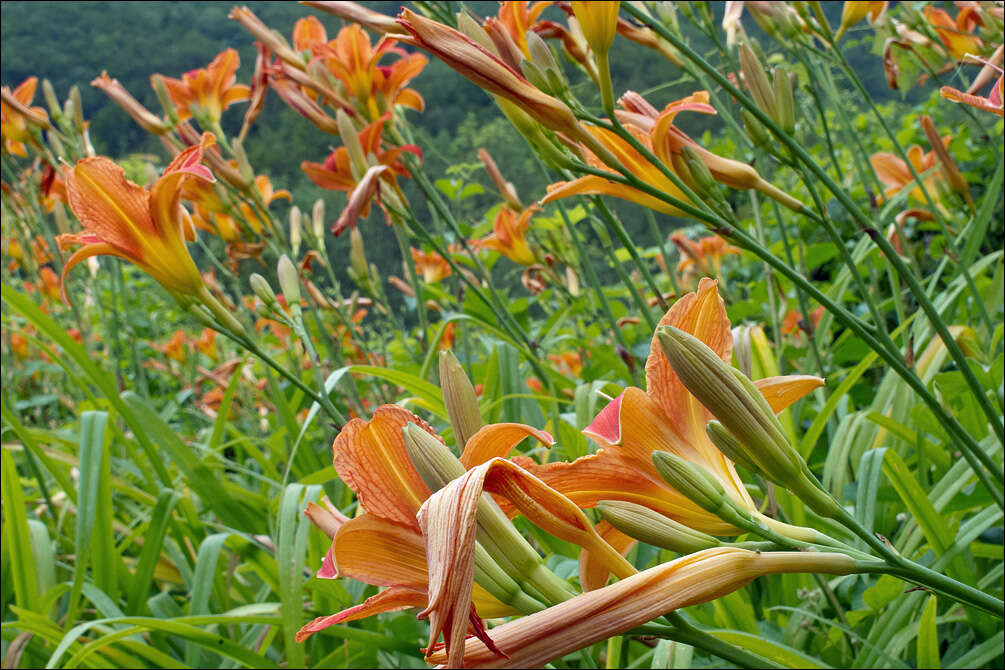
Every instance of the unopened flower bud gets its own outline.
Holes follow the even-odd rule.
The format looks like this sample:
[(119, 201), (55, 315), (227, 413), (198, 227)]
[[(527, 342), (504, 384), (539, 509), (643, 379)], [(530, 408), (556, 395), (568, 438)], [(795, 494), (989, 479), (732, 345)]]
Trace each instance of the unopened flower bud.
[(252, 290), (258, 298), (262, 300), (267, 309), (275, 311), (279, 308), (277, 296), (268, 281), (261, 275), (257, 273), (252, 273), (249, 279), (249, 282)]
[(771, 148), (771, 142), (769, 134), (763, 124), (747, 110), (743, 109), (740, 113), (748, 136), (755, 145), (760, 148), (766, 150)]
[(646, 543), (683, 554), (688, 554), (705, 549), (722, 545), (720, 541), (712, 536), (692, 529), (672, 519), (646, 507), (625, 501), (600, 501), (597, 506), (604, 519), (617, 529), (629, 536)]
[(42, 80), (42, 85), (43, 95), (50, 110), (50, 114), (53, 118), (58, 120), (58, 118), (61, 114), (61, 107), (58, 98), (50, 81), (47, 78)]
[(719, 185), (711, 173), (701, 156), (692, 146), (685, 144), (682, 148), (682, 153), (691, 176), (694, 183), (697, 188), (695, 190), (701, 195), (710, 195), (719, 191)]
[(300, 309), (301, 293), (299, 276), (296, 267), (285, 253), (280, 258), (277, 265), (277, 274), (280, 286), (292, 314), (298, 313)]
[(294, 257), (298, 257), (300, 248), (302, 241), (302, 214), (298, 206), (294, 206), (290, 209), (289, 220), (289, 243)]
[(792, 84), (789, 74), (783, 68), (776, 68), (774, 72), (774, 79), (773, 90), (776, 109), (776, 120), (780, 128), (787, 134), (792, 134), (795, 127), (795, 107)]
[(324, 251), (325, 247), (325, 231), (324, 220), (325, 210), (324, 201), (319, 198), (315, 202), (312, 208), (311, 221), (312, 232), (319, 249)]
[(354, 227), (350, 231), (350, 255), (349, 253), (350, 266), (360, 278), (364, 278), (368, 276), (368, 265), (365, 253), (364, 241), (361, 234), (358, 229)]
[(666, 451), (655, 451), (652, 455), (653, 462), (659, 474), (671, 487), (702, 508), (713, 513), (717, 512), (723, 505), (726, 498), (724, 489), (718, 479), (705, 468)]
[(738, 50), (743, 77), (746, 85), (758, 107), (773, 120), (777, 120), (777, 113), (773, 90), (767, 75), (760, 61), (750, 47), (746, 44), (741, 44)]
[(409, 458), (424, 482), (432, 491), (437, 491), (465, 473), (465, 468), (449, 448), (429, 433), (414, 424), (410, 423), (402, 431), (404, 442)]
[(231, 142), (231, 148), (238, 167), (238, 170), (242, 178), (249, 184), (253, 184), (255, 179), (254, 171), (244, 150), (242, 141), (238, 138), (234, 138)]
[(752, 472), (760, 474), (760, 469), (754, 461), (749, 458), (744, 448), (736, 438), (718, 421), (710, 421), (706, 427), (706, 432), (717, 449), (730, 460), (746, 468)]
[(475, 389), (459, 361), (450, 349), (440, 351), (439, 367), (440, 384), (446, 408), (454, 433), (458, 448), (462, 450), (469, 438), (477, 432), (484, 424), (479, 408)]
[(162, 75), (158, 74), (151, 75), (151, 85), (166, 115), (172, 126), (179, 124), (179, 119), (176, 106), (173, 101), (170, 95)]
[(490, 52), (498, 56), (498, 51), (484, 27), (466, 12), (459, 12), (456, 17), (458, 30), (466, 36)]
[(80, 92), (78, 86), (74, 85), (70, 89), (69, 94), (69, 98), (71, 105), (73, 123), (77, 132), (83, 132), (86, 128), (82, 107)]

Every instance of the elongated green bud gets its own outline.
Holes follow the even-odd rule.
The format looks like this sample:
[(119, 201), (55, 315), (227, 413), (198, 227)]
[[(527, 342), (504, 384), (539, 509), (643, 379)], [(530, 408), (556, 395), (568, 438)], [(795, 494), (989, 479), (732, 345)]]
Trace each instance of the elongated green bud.
[(717, 478), (701, 466), (690, 462), (672, 453), (663, 451), (655, 451), (652, 455), (653, 462), (661, 477), (673, 488), (702, 508), (713, 513), (722, 508), (725, 500), (725, 491)]
[(792, 84), (789, 73), (780, 67), (775, 69), (774, 74), (773, 90), (777, 116), (776, 120), (781, 129), (788, 134), (792, 134), (795, 128), (795, 107)]
[(254, 184), (255, 176), (254, 172), (243, 146), (243, 142), (238, 138), (231, 139), (231, 148), (238, 166), (238, 170), (241, 176), (248, 185)]
[(778, 119), (774, 95), (770, 81), (759, 59), (748, 45), (742, 43), (738, 50), (743, 77), (746, 85), (758, 107), (774, 120)]
[(447, 411), (454, 433), (458, 449), (462, 450), (468, 441), (484, 424), (480, 411), (475, 390), (463, 367), (450, 349), (439, 352), (439, 372), (441, 389)]
[(364, 242), (362, 236), (357, 227), (353, 227), (350, 231), (350, 251), (349, 255), (350, 265), (358, 277), (357, 281), (364, 282), (368, 276), (368, 265), (365, 252)]
[(763, 149), (767, 149), (771, 148), (771, 140), (767, 130), (761, 122), (752, 114), (746, 109), (742, 109), (741, 115), (747, 135), (755, 145)]
[(255, 295), (261, 299), (268, 310), (278, 311), (279, 307), (277, 296), (266, 278), (257, 273), (252, 273), (249, 279), (250, 286)]
[(299, 253), (302, 240), (302, 213), (298, 206), (294, 206), (290, 209), (289, 220), (289, 242), (294, 257), (299, 257)]
[(154, 74), (151, 78), (151, 85), (172, 127), (179, 123), (179, 119), (176, 107), (169, 93), (163, 78), (160, 74)]
[(606, 521), (622, 532), (643, 542), (682, 554), (688, 554), (708, 548), (720, 546), (721, 542), (713, 536), (692, 529), (646, 507), (625, 501), (600, 501), (597, 508)]
[(689, 334), (668, 325), (657, 330), (660, 343), (672, 367), (687, 388), (745, 448), (747, 461), (757, 464), (760, 471), (783, 485), (798, 474), (803, 466), (802, 460), (788, 442), (775, 416), (763, 396), (742, 373), (723, 362), (721, 358), (701, 341)]
[(743, 445), (718, 421), (711, 421), (706, 427), (706, 431), (716, 448), (732, 461), (756, 473), (762, 474), (756, 463), (749, 458)]
[(284, 254), (281, 257), (277, 265), (277, 274), (280, 286), (285, 298), (291, 314), (296, 319), (300, 312), (301, 290), (299, 276), (296, 268), (288, 256)]
[(433, 491), (437, 491), (445, 486), (451, 481), (463, 475), (466, 470), (457, 458), (444, 444), (424, 430), (414, 424), (410, 423), (402, 431), (405, 447), (411, 461), (419, 475), (427, 486)]
[(71, 104), (72, 119), (77, 132), (81, 133), (85, 131), (86, 127), (83, 112), (80, 92), (78, 87), (74, 84), (69, 91), (69, 100)]
[(58, 98), (50, 81), (46, 78), (42, 80), (42, 85), (43, 95), (50, 110), (50, 114), (57, 122), (62, 113), (61, 107)]

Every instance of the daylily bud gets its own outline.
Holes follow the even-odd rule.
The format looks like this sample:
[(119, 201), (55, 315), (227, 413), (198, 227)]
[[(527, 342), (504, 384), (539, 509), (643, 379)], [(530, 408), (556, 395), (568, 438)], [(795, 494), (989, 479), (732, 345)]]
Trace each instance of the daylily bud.
[(309, 1), (301, 3), (313, 8), (328, 12), (335, 15), (349, 23), (356, 23), (361, 24), (373, 31), (384, 34), (393, 33), (400, 33), (404, 30), (398, 25), (394, 18), (366, 8), (358, 3), (343, 0), (335, 1)]
[(688, 554), (712, 547), (720, 546), (721, 542), (713, 536), (692, 529), (647, 507), (624, 501), (600, 501), (597, 506), (602, 516), (613, 526), (627, 535), (646, 543), (683, 554)]
[[(736, 441), (723, 443), (727, 451), (732, 450), (734, 459), (745, 465), (753, 465), (768, 478), (792, 491), (815, 511), (824, 516), (833, 516), (838, 513), (837, 503), (822, 491), (814, 481), (804, 460), (787, 439), (777, 418), (764, 396), (743, 373), (728, 365), (705, 344), (688, 333), (666, 325), (657, 331), (661, 345), (670, 364), (684, 385), (716, 418)], [(737, 450), (742, 451), (743, 456), (737, 456)]]
[(294, 257), (298, 257), (302, 239), (302, 213), (298, 207), (293, 206), (290, 211), (290, 231), (289, 240), (291, 249), (293, 253)]
[(276, 295), (268, 281), (261, 275), (257, 273), (252, 273), (249, 279), (250, 286), (255, 295), (260, 298), (268, 309), (274, 311), (279, 310), (279, 303)]
[(965, 199), (973, 211), (974, 205), (970, 194), (969, 185), (946, 148), (930, 116), (922, 115), (919, 120), (935, 155), (939, 162), (941, 170), (952, 189)]
[(477, 432), (484, 424), (480, 411), (474, 387), (457, 358), (450, 349), (440, 351), (439, 366), (440, 384), (446, 408), (454, 433), (458, 448), (462, 450), (469, 438)]
[(720, 422), (712, 420), (706, 425), (706, 432), (716, 448), (732, 461), (756, 473), (760, 473), (760, 469), (754, 461), (749, 458), (744, 448), (739, 442)]
[(155, 74), (151, 76), (151, 84), (154, 91), (168, 118), (172, 125), (177, 125), (179, 121), (176, 105), (171, 98), (164, 80), (163, 76), (159, 74)]
[(238, 8), (234, 7), (228, 15), (228, 18), (235, 20), (239, 23), (271, 52), (287, 63), (300, 69), (304, 68), (305, 64), (299, 55), (291, 49), (285, 39), (277, 32), (268, 28), (247, 6)]
[(434, 437), (414, 424), (410, 424), (401, 430), (409, 458), (424, 482), (433, 491), (437, 491), (465, 473), (465, 468), (457, 458), (447, 447)]
[(78, 132), (83, 132), (86, 128), (83, 112), (79, 88), (75, 85), (70, 88), (69, 95), (69, 99), (71, 103), (72, 115), (73, 122), (75, 127)]
[(349, 253), (350, 266), (363, 281), (368, 275), (368, 267), (363, 240), (358, 228), (352, 228), (350, 232), (350, 255)]
[(652, 455), (653, 462), (661, 477), (673, 488), (690, 500), (704, 509), (714, 513), (722, 507), (726, 499), (724, 490), (718, 479), (703, 467), (685, 460), (675, 454), (664, 451), (655, 451)]
[(238, 138), (234, 138), (231, 142), (231, 149), (238, 166), (238, 170), (242, 178), (249, 183), (254, 183), (255, 177), (254, 171), (246, 154), (243, 148), (243, 142)]
[(657, 330), (660, 342), (670, 364), (685, 386), (750, 452), (750, 459), (759, 464), (764, 473), (776, 479), (788, 480), (798, 474), (802, 460), (788, 442), (778, 422), (763, 396), (752, 384), (747, 388), (734, 373), (739, 372), (727, 364), (701, 341), (689, 334), (672, 327), (663, 327)]
[(323, 199), (319, 198), (315, 202), (312, 208), (311, 222), (313, 235), (319, 248), (323, 251), (325, 248), (325, 231), (324, 220), (325, 208)]
[(741, 116), (748, 136), (755, 145), (763, 149), (769, 149), (772, 145), (768, 132), (761, 122), (746, 109), (742, 109)]
[(299, 312), (301, 296), (300, 283), (297, 269), (287, 255), (283, 254), (279, 260), (277, 266), (277, 274), (280, 286), (292, 314)]
[(682, 148), (682, 153), (691, 176), (697, 191), (700, 195), (710, 195), (719, 191), (719, 185), (702, 159), (700, 154), (690, 145), (684, 145)]
[(47, 79), (43, 79), (42, 83), (43, 95), (46, 102), (50, 109), (50, 115), (56, 120), (61, 114), (61, 110), (59, 101), (51, 82)]
[(460, 12), (456, 15), (458, 30), (466, 36), (493, 54), (498, 56), (498, 50), (485, 28), (469, 14), (466, 12)]
[(741, 44), (738, 50), (740, 62), (745, 84), (758, 107), (773, 120), (777, 120), (778, 116), (772, 86), (760, 61), (750, 47), (746, 44)]
[(788, 134), (793, 133), (795, 126), (795, 106), (792, 85), (789, 74), (783, 68), (776, 68), (774, 72), (774, 81), (773, 90), (777, 116), (776, 120), (781, 129)]

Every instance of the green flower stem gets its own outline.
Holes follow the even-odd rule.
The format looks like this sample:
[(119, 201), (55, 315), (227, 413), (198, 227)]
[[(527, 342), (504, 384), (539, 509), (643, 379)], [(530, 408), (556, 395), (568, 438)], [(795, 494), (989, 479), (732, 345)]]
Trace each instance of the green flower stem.
[[(926, 187), (924, 181), (907, 155), (885, 117), (881, 114), (872, 98), (853, 69), (844, 57), (842, 52), (836, 47), (832, 50), (838, 57), (843, 71), (852, 82), (866, 101), (872, 113), (877, 119), (892, 143), (897, 154), (908, 168), (921, 191), (930, 210), (934, 215), (943, 235), (952, 251), (948, 256), (954, 260), (960, 258), (960, 251), (957, 246), (957, 238), (952, 235), (942, 213)], [(978, 308), (978, 312), (990, 333), (994, 327), (968, 268), (957, 261), (958, 271), (962, 274)], [(973, 204), (968, 195), (968, 203), (972, 210)], [(962, 105), (963, 109), (969, 113), (967, 106)], [(986, 132), (982, 125), (978, 123), (982, 131)]]
[[(959, 348), (922, 288), (881, 233), (875, 229), (853, 201), (792, 138), (780, 130), (772, 120), (703, 58), (660, 24), (653, 21), (630, 5), (625, 5), (625, 10), (671, 43), (730, 93), (779, 138), (828, 188), (889, 259), (896, 270), (905, 280), (970, 386), (974, 389), (979, 403), (1000, 440), (1005, 440), (1005, 427), (987, 398), (965, 360)], [(908, 367), (898, 351), (890, 350), (856, 319), (828, 299), (807, 281), (782, 263), (775, 267), (806, 290), (841, 321), (864, 339), (919, 395), (945, 429), (963, 448), (964, 455), (984, 484), (988, 486), (996, 503), (1005, 511), (1005, 498), (999, 488), (991, 484), (990, 476), (976, 462), (984, 463), (1000, 480), (1005, 478), (1000, 469), (980, 448), (976, 441), (941, 405), (920, 380)], [(763, 257), (772, 255), (754, 242), (743, 230), (735, 229), (737, 240), (746, 238), (751, 250)], [(657, 196), (668, 201), (666, 196)]]
[[(767, 288), (773, 341), (775, 345), (775, 360), (779, 370), (782, 371), (782, 355), (780, 317), (775, 290), (774, 273), (770, 265), (765, 261), (764, 266), (765, 281)], [(758, 197), (755, 190), (749, 191), (755, 227), (756, 240), (762, 247), (766, 244)], [(823, 369), (821, 364), (819, 368), (822, 375)], [(800, 291), (796, 295), (803, 295)]]
[[(636, 307), (637, 311), (642, 314), (650, 330), (654, 330), (657, 326), (657, 322), (654, 318), (648, 305), (645, 301), (640, 293), (638, 288), (618, 260), (612, 244), (610, 244), (610, 238), (605, 239), (601, 235), (601, 245), (609, 260), (614, 271), (618, 276), (628, 293)], [(610, 232), (610, 226), (606, 230)], [(595, 200), (599, 201), (599, 197)]]
[(405, 266), (407, 277), (415, 295), (417, 316), (419, 321), (420, 334), (419, 341), (423, 351), (428, 344), (426, 341), (428, 324), (425, 302), (423, 285), (418, 279), (416, 272), (414, 260), (411, 253), (411, 249), (406, 239), (401, 226), (396, 224), (392, 224), (396, 240)]
[(650, 635), (673, 640), (690, 645), (719, 657), (741, 668), (768, 668), (772, 669), (785, 667), (728, 643), (691, 624), (678, 611), (672, 611), (664, 617), (671, 625), (652, 623), (646, 624), (624, 634)]
[[(587, 281), (594, 290), (601, 308), (609, 322), (612, 333), (621, 347), (631, 356), (631, 351), (626, 342), (601, 285), (592, 264), (587, 256), (583, 243), (580, 238), (580, 234), (572, 224), (564, 208), (559, 206), (559, 212), (575, 246), (580, 266), (586, 276)], [(629, 366), (629, 371), (635, 384), (641, 384), (639, 375), (634, 366)]]
[[(670, 256), (667, 250), (666, 237), (659, 231), (653, 210), (645, 207), (645, 212), (650, 232), (656, 242), (659, 251), (664, 263), (668, 280), (675, 297), (680, 297), (680, 291), (675, 279)], [(661, 304), (666, 304), (664, 299)]]
[(988, 613), (999, 619), (1003, 619), (1003, 601), (975, 588), (933, 570), (904, 557), (860, 524), (858, 520), (839, 504), (840, 516), (836, 519), (861, 538), (884, 558), (884, 563), (869, 564), (862, 572), (890, 574), (943, 595), (963, 604), (972, 606)]
[[(639, 255), (637, 247), (632, 241), (622, 223), (610, 210), (600, 196), (593, 196), (591, 199), (609, 230), (613, 231), (627, 251), (648, 285), (655, 295), (658, 304), (663, 312), (668, 310), (669, 306), (664, 299), (644, 259)], [(647, 314), (647, 320), (652, 319)]]

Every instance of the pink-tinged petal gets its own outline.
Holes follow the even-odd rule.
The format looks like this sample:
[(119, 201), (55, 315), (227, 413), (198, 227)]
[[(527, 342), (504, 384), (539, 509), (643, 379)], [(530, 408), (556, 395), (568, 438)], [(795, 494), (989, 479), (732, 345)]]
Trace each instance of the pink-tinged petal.
[(316, 574), (316, 577), (327, 579), (334, 579), (338, 577), (338, 571), (334, 559), (334, 541), (333, 541), (322, 562), (321, 567)]
[(542, 444), (549, 447), (555, 442), (549, 433), (524, 424), (512, 423), (503, 423), (484, 426), (471, 436), (465, 446), (459, 461), (468, 469), (481, 464), (496, 457), (504, 458), (525, 438), (532, 437)]
[(621, 426), (620, 422), (621, 406), (624, 396), (624, 391), (619, 396), (606, 405), (602, 411), (594, 418), (593, 422), (582, 431), (584, 435), (594, 440), (602, 446), (611, 446), (621, 443)]
[[(327, 535), (333, 539), (340, 528), (350, 520), (336, 508), (325, 495), (324, 495), (321, 506), (312, 502), (308, 503), (304, 513), (311, 521)], [(212, 333), (215, 331), (207, 331)]]
[(776, 414), (787, 408), (813, 390), (823, 385), (825, 381), (818, 377), (807, 375), (793, 375), (771, 377), (753, 381), (754, 385), (761, 391), (771, 408)]
[[(605, 586), (610, 575), (610, 570), (589, 551), (584, 550), (580, 552), (579, 567), (580, 585), (584, 592), (598, 589)], [(596, 532), (606, 542), (620, 554), (624, 557), (637, 544), (637, 540), (621, 532), (603, 519), (595, 527)]]
[(302, 627), (296, 634), (297, 642), (302, 643), (314, 633), (336, 624), (348, 622), (368, 617), (379, 613), (397, 611), (413, 607), (423, 607), (426, 603), (426, 596), (424, 592), (402, 587), (391, 587), (369, 598), (359, 605), (347, 609), (333, 615), (320, 617)]

